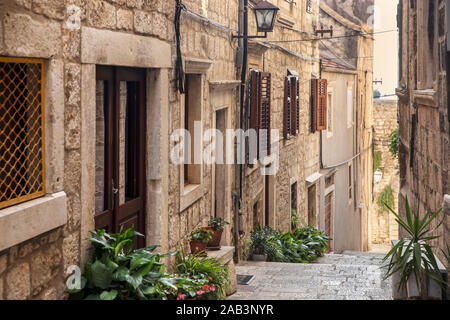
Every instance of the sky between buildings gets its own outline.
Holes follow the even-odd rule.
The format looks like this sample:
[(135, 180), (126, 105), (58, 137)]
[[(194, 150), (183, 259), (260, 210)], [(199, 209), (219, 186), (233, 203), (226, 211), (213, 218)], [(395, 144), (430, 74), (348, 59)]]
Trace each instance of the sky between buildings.
[[(377, 89), (380, 91), (382, 96), (395, 94), (395, 90), (398, 86), (398, 65), (399, 61), (398, 56), (398, 50), (399, 46), (398, 41), (398, 32), (389, 32), (385, 33), (375, 34), (374, 61), (374, 80), (382, 80), (383, 84), (374, 83), (374, 90)], [(391, 30), (397, 30), (397, 6), (399, 2), (398, 0), (375, 0), (375, 17), (374, 22), (375, 32), (381, 32)], [(396, 96), (392, 96), (387, 99), (396, 99)]]

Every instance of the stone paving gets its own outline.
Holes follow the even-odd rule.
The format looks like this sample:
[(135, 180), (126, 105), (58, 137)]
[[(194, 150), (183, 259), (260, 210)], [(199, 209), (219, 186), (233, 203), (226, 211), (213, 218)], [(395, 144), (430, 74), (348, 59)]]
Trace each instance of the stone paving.
[(255, 275), (255, 279), (248, 286), (238, 285), (238, 292), (229, 298), (229, 300), (392, 300), (392, 289), (390, 280), (383, 281), (383, 273), (381, 269), (383, 254), (369, 253), (345, 252), (339, 255), (327, 255), (314, 264), (292, 264), (257, 262), (244, 262), (235, 267), (238, 275)]

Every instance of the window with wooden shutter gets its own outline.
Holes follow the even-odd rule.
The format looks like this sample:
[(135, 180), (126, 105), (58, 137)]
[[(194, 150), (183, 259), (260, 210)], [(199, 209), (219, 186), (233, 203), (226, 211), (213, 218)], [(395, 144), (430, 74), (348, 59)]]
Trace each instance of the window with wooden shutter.
[(259, 130), (265, 130), (263, 133), (259, 131), (258, 136), (260, 140), (260, 146), (259, 155), (269, 156), (271, 153), (271, 88), (271, 73), (262, 72), (260, 73), (259, 84)]
[(289, 76), (285, 78), (285, 87), (284, 110), (284, 129), (283, 127), (284, 138), (287, 139), (291, 136), (294, 136), (298, 134), (300, 127), (300, 99), (299, 94), (300, 90), (300, 86), (298, 77), (294, 76)]
[(311, 112), (311, 132), (326, 130), (327, 126), (327, 80), (323, 79), (312, 79), (311, 86), (311, 105), (312, 103)]
[(291, 106), (290, 85), (291, 77), (286, 77), (285, 80), (285, 87), (284, 104), (284, 108), (283, 121), (284, 119), (283, 135), (284, 139), (288, 139), (290, 135), (291, 131)]
[[(271, 74), (254, 70), (250, 70), (250, 104), (249, 125), (248, 129), (252, 129), (256, 131), (258, 139), (258, 151), (257, 155), (259, 159), (262, 155), (266, 156), (270, 155), (271, 135)], [(249, 158), (249, 151), (246, 147), (246, 157), (249, 165), (252, 165), (254, 161)]]

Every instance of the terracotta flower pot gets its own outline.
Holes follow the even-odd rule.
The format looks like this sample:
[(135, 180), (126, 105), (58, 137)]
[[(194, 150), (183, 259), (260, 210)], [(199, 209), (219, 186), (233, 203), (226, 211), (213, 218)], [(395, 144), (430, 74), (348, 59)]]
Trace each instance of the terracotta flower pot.
[[(224, 230), (222, 227), (222, 229), (215, 231), (214, 232), (210, 241), (208, 242), (207, 247), (209, 248), (220, 249), (220, 244), (222, 236)], [(207, 229), (211, 230), (213, 229), (209, 228)]]
[(207, 246), (205, 243), (197, 241), (191, 241), (190, 243), (191, 253), (195, 255), (195, 254), (204, 253), (204, 256), (207, 256), (206, 250)]

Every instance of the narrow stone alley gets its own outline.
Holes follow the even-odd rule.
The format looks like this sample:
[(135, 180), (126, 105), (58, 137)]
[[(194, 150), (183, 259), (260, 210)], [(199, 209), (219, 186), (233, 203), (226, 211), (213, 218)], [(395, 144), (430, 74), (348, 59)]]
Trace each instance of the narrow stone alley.
[(381, 269), (383, 254), (373, 253), (364, 253), (347, 251), (339, 255), (327, 255), (314, 264), (285, 264), (277, 263), (243, 262), (236, 267), (237, 275), (255, 275), (254, 280), (248, 285), (238, 285), (238, 292), (229, 299), (232, 300), (392, 300), (392, 289), (391, 280), (383, 280), (384, 273)]

